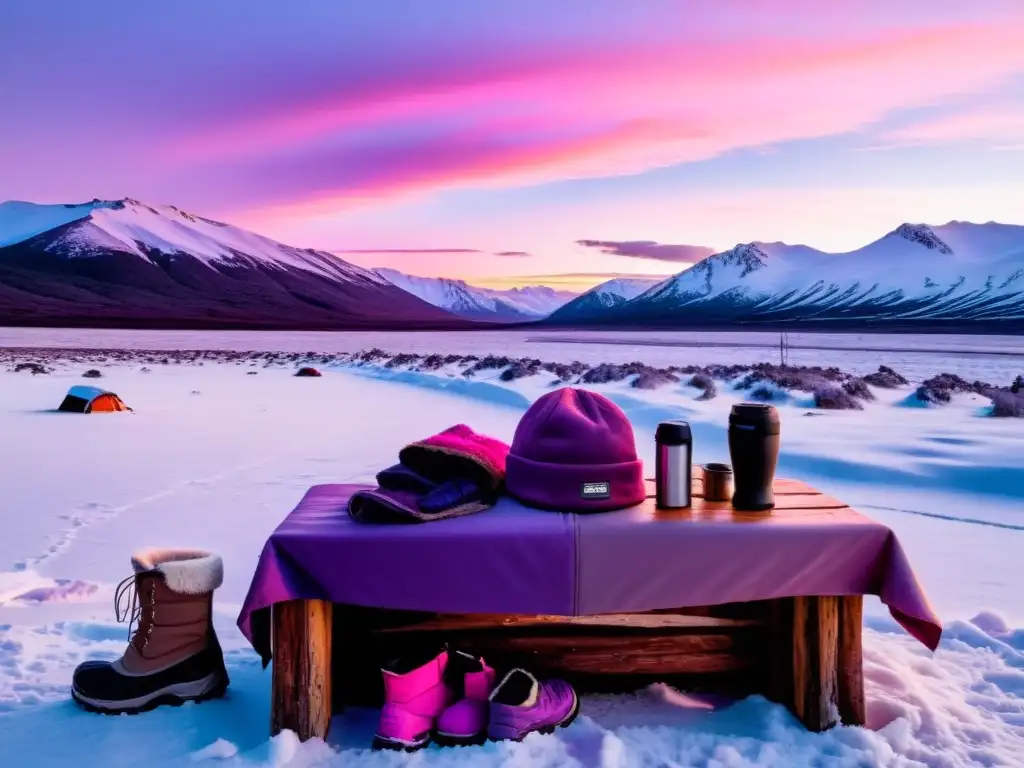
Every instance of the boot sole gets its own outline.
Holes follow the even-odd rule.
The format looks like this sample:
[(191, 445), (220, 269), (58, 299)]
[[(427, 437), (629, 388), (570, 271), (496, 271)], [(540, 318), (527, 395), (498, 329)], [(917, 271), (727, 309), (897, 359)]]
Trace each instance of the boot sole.
[(430, 745), (432, 740), (430, 736), (420, 744), (407, 744), (403, 742), (389, 740), (376, 735), (372, 743), (372, 750), (377, 751), (389, 751), (411, 753), (419, 751)]
[(538, 733), (548, 735), (553, 734), (557, 728), (563, 728), (567, 727), (573, 723), (579, 714), (580, 708), (579, 696), (574, 693), (574, 703), (570, 712), (562, 721), (530, 731), (518, 737), (511, 737), (505, 738), (488, 736), (488, 741), (495, 742), (503, 742), (507, 741), (516, 742), (521, 742), (530, 733)]
[(488, 739), (486, 731), (476, 735), (465, 736), (437, 733), (435, 733), (433, 741), (437, 744), (442, 747), (479, 746), (484, 745)]
[(151, 710), (162, 705), (179, 706), (188, 701), (199, 703), (204, 701), (221, 698), (225, 695), (229, 682), (227, 677), (215, 672), (200, 680), (175, 684), (156, 691), (149, 695), (128, 700), (112, 701), (89, 698), (72, 687), (72, 698), (84, 709), (91, 712), (114, 715), (125, 714), (136, 714)]

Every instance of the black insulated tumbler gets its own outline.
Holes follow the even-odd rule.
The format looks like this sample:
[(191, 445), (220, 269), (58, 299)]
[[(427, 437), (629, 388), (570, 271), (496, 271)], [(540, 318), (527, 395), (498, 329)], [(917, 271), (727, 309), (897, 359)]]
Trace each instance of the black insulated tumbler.
[(773, 406), (753, 403), (741, 403), (733, 406), (729, 418), (728, 440), (734, 480), (733, 507), (740, 510), (766, 510), (774, 507), (773, 483), (778, 456), (780, 440), (780, 420), (778, 412)]
[(655, 477), (656, 483), (656, 507), (660, 509), (673, 509), (691, 507), (692, 457), (692, 436), (689, 423), (679, 420), (660, 422), (655, 432), (656, 452)]

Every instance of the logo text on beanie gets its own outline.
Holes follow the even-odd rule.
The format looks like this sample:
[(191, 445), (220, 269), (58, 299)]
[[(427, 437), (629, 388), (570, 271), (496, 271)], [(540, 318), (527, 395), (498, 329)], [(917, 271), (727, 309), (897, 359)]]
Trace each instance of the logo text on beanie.
[(610, 484), (607, 482), (583, 482), (581, 489), (581, 497), (585, 499), (606, 499), (610, 498)]

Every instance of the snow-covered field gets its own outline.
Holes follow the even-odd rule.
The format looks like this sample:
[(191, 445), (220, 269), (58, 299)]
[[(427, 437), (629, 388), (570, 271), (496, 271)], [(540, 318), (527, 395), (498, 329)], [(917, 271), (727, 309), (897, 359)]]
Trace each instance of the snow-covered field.
[[(369, 481), (403, 444), (460, 421), (509, 441), (522, 410), (550, 384), (549, 376), (502, 383), (499, 370), (466, 378), (369, 366), (328, 368), (321, 379), (292, 378), (293, 368), (227, 364), (148, 366), (136, 361), (103, 365), (102, 385), (119, 393), (136, 412), (82, 417), (51, 412), (87, 366), (64, 363), (51, 375), (0, 372), (0, 431), (5, 446), (0, 473), (0, 766), (356, 765), (663, 766), (1024, 766), (1024, 454), (1024, 422), (978, 417), (978, 404), (965, 396), (942, 408), (908, 408), (897, 404), (906, 392), (884, 391), (862, 411), (803, 416), (808, 405), (795, 397), (780, 404), (784, 421), (781, 474), (799, 476), (882, 520), (897, 532), (947, 629), (941, 647), (933, 656), (899, 630), (876, 600), (869, 600), (865, 643), (869, 727), (807, 734), (780, 708), (756, 697), (714, 712), (659, 687), (633, 696), (587, 698), (580, 721), (554, 736), (533, 736), (522, 744), (392, 755), (367, 751), (374, 713), (354, 710), (335, 721), (329, 743), (297, 744), (287, 733), (268, 741), (270, 677), (233, 625), (264, 539), (311, 483)], [(83, 658), (120, 655), (128, 628), (113, 622), (113, 585), (129, 574), (131, 550), (150, 545), (209, 547), (224, 555), (226, 574), (215, 608), (233, 682), (226, 699), (128, 717), (104, 717), (79, 711), (67, 696), (71, 671)], [(331, 336), (346, 352), (374, 346), (400, 351), (483, 352), (627, 361), (695, 363), (775, 359), (763, 350), (624, 347), (618, 359), (612, 346), (528, 343), (522, 333), (513, 349), (485, 333), (444, 346), (435, 334), (371, 339)], [(653, 467), (653, 427), (666, 416), (688, 418), (695, 427), (696, 461), (728, 460), (724, 425), (733, 394), (702, 403), (684, 384), (640, 392), (622, 382), (592, 387), (613, 397), (631, 415), (642, 458)], [(181, 335), (177, 344), (153, 342), (154, 333), (129, 343), (110, 343), (120, 332), (1, 331), (0, 345), (38, 346), (45, 336), (55, 345), (87, 347), (202, 348), (201, 334)], [(919, 361), (921, 378), (943, 370), (1007, 383), (1022, 368), (1015, 356), (962, 356), (963, 369), (954, 368), (952, 353)], [(913, 380), (909, 353), (807, 352), (810, 363), (843, 365), (836, 355), (858, 355), (896, 368)], [(265, 334), (236, 348), (325, 349), (315, 338)], [(959, 342), (935, 336), (931, 344), (957, 350)], [(996, 341), (1005, 350), (1021, 352), (1017, 340)]]

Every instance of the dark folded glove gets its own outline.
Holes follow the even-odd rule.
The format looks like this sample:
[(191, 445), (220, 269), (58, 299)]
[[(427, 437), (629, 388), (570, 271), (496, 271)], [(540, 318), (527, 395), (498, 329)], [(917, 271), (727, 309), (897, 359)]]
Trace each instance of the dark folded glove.
[(359, 522), (401, 523), (417, 523), (465, 515), (481, 511), (490, 507), (494, 501), (492, 493), (468, 481), (454, 480), (438, 485), (424, 495), (413, 491), (381, 487), (356, 492), (349, 500), (348, 513)]
[(505, 461), (510, 447), (498, 440), (476, 433), (468, 425), (458, 424), (432, 436), (408, 445), (399, 452), (399, 463), (376, 473), (378, 488), (354, 493), (348, 504), (348, 512), (354, 519), (370, 522), (420, 522), (464, 515), (484, 510), (495, 503), (504, 479)]

